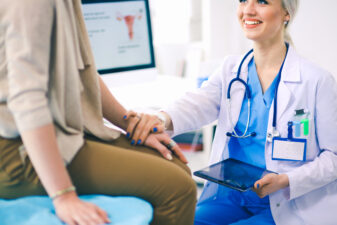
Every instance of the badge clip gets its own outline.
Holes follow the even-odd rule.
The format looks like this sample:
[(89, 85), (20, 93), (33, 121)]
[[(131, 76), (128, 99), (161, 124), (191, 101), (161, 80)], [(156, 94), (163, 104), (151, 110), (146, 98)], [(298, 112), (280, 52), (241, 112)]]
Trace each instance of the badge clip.
[(275, 160), (299, 161), (305, 161), (306, 157), (306, 147), (307, 141), (306, 139), (296, 138), (293, 137), (293, 126), (295, 126), (295, 137), (300, 136), (301, 131), (300, 127), (301, 123), (297, 122), (289, 121), (288, 124), (288, 133), (287, 138), (280, 138), (276, 137), (273, 139), (272, 154), (272, 159)]

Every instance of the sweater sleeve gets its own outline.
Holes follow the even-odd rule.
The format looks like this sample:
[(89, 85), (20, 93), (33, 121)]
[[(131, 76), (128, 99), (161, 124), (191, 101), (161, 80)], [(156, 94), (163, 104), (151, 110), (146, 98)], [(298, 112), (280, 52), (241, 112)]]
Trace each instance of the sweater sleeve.
[(7, 65), (9, 94), (7, 101), (8, 106), (14, 117), (19, 132), (36, 128), (48, 124), (52, 122), (52, 118), (48, 103), (48, 85), (50, 57), (54, 8), (51, 0), (12, 0), (7, 3), (4, 19), (6, 25), (5, 32), (5, 41)]

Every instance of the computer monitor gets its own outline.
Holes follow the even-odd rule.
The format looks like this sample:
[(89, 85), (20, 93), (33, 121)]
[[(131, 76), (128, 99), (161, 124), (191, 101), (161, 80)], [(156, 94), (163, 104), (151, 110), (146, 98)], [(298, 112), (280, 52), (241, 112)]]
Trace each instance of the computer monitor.
[(152, 80), (156, 77), (154, 52), (152, 40), (152, 34), (148, 0), (82, 0), (82, 8), (86, 25), (88, 32), (97, 68), (99, 73), (109, 88), (129, 84), (145, 81)]

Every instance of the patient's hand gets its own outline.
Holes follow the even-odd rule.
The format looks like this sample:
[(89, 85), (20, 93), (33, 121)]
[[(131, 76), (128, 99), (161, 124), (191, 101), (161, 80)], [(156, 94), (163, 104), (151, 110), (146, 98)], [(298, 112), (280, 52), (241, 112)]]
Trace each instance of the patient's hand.
[(57, 198), (53, 201), (55, 207), (56, 215), (64, 222), (69, 225), (85, 225), (90, 224), (94, 225), (110, 223), (110, 221), (106, 212), (95, 205), (91, 203), (83, 201), (77, 197), (76, 193), (72, 192), (71, 193), (67, 193)]
[(128, 111), (124, 118), (126, 121), (127, 119), (128, 126), (126, 131), (127, 133), (126, 137), (131, 138), (131, 144), (143, 144), (151, 132), (154, 133), (160, 133), (164, 131), (164, 126), (157, 116), (148, 114), (138, 113), (137, 113), (133, 111)]
[(169, 149), (167, 146), (168, 146), (171, 141), (171, 139), (168, 134), (164, 133), (159, 133), (157, 134), (151, 133), (145, 141), (145, 145), (155, 149), (161, 153), (164, 157), (165, 158), (169, 160), (172, 160), (172, 154), (174, 154), (183, 162), (187, 164), (188, 162), (178, 145), (175, 145)]

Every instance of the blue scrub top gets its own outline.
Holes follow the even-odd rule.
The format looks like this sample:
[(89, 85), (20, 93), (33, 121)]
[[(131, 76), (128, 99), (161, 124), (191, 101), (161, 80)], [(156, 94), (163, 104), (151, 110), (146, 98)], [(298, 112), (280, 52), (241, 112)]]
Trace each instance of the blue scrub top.
[[(266, 169), (265, 158), (265, 146), (268, 122), (270, 108), (274, 98), (276, 85), (277, 85), (277, 76), (263, 95), (263, 93), (256, 69), (254, 58), (252, 58), (248, 65), (248, 72), (247, 83), (251, 93), (251, 110), (250, 121), (247, 133), (256, 132), (256, 137), (240, 138), (231, 137), (228, 147), (229, 151), (229, 157), (234, 158)], [(242, 135), (246, 128), (248, 109), (248, 100), (245, 94), (245, 96), (242, 105), (240, 115), (237, 123), (234, 130), (240, 135)]]

